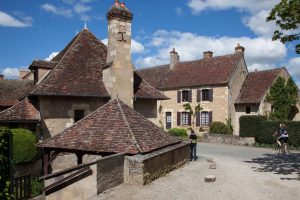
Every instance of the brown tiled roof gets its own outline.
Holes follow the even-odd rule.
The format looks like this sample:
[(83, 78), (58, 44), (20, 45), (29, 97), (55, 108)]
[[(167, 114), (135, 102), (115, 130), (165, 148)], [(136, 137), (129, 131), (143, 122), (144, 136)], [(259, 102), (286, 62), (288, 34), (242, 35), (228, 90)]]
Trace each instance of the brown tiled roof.
[(182, 62), (178, 63), (172, 70), (168, 70), (168, 66), (162, 66), (151, 68), (142, 69), (137, 71), (143, 78), (151, 84), (155, 84), (156, 88), (164, 90), (164, 89), (168, 89), (199, 86), (206, 85), (212, 85), (227, 84), (230, 80), (232, 74), (237, 65), (242, 58), (244, 54), (238, 52), (230, 55), (221, 56), (198, 60), (194, 61)]
[(31, 121), (29, 122), (36, 121), (40, 121), (40, 115), (38, 111), (36, 109), (30, 102), (28, 99), (29, 98), (26, 98), (24, 99), (15, 105), (1, 112), (0, 113), (0, 121), (3, 122), (3, 121), (8, 122)]
[(160, 89), (162, 85), (162, 82), (166, 75), (170, 70), (170, 66), (168, 65), (161, 65), (163, 66), (158, 66), (149, 68), (145, 68), (137, 70), (136, 71), (142, 78), (146, 80), (149, 84), (158, 89)]
[(27, 80), (1, 80), (0, 83), (0, 106), (10, 106), (14, 105), (19, 102), (19, 100), (27, 96), (30, 91), (31, 91), (34, 85), (33, 81)]
[[(102, 80), (102, 71), (107, 65), (106, 61), (107, 47), (90, 32), (86, 29), (84, 29), (57, 55), (49, 62), (45, 61), (34, 61), (31, 66), (35, 66), (39, 67), (44, 66), (44, 68), (48, 67), (53, 69), (42, 82), (37, 85), (35, 89), (31, 93), (31, 95), (46, 95), (69, 96), (82, 96), (105, 97), (109, 97), (109, 95)], [(167, 99), (168, 98), (148, 84), (139, 77), (135, 75), (134, 84), (135, 98)]]
[(34, 60), (29, 67), (29, 69), (40, 68), (53, 69), (54, 67), (57, 63), (57, 62), (50, 61), (40, 60)]
[(235, 103), (238, 104), (243, 104), (260, 103), (262, 99), (274, 81), (275, 79), (279, 74), (281, 70), (284, 70), (281, 68), (277, 68), (277, 69), (261, 71), (253, 72), (249, 73), (246, 78), (245, 82), (244, 82), (239, 95)]
[(88, 30), (84, 29), (67, 45), (65, 49), (52, 59), (52, 62), (56, 62), (58, 63), (42, 82), (37, 85), (35, 89), (30, 93), (33, 95), (41, 95), (76, 96), (105, 97), (109, 96), (102, 80), (102, 68), (106, 63), (106, 57), (107, 49), (105, 45), (100, 41)]
[(53, 137), (38, 144), (38, 147), (44, 148), (57, 149), (68, 151), (75, 151), (73, 150), (81, 151), (103, 153), (115, 153), (124, 152), (130, 154), (145, 153), (173, 144), (181, 142), (181, 140), (175, 137), (170, 135), (155, 125), (140, 114), (119, 100), (116, 99), (109, 102), (72, 126), (73, 127), (68, 128), (61, 133)]
[(135, 72), (134, 73), (134, 98), (151, 99), (163, 100), (170, 99), (161, 93), (156, 89), (150, 85), (144, 80)]

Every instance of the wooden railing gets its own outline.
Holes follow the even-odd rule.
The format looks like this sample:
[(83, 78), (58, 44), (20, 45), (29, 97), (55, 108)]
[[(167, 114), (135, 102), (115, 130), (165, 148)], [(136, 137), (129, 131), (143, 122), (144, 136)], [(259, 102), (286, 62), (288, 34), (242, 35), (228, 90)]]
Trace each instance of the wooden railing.
[(15, 200), (23, 200), (31, 198), (31, 175), (29, 174), (26, 175), (14, 178), (14, 194)]

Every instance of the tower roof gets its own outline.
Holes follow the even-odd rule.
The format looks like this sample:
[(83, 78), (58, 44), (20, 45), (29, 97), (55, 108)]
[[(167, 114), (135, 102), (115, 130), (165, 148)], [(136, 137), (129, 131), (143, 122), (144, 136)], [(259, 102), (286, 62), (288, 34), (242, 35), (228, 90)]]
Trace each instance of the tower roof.
[(119, 0), (116, 0), (113, 6), (111, 7), (106, 16), (108, 20), (115, 18), (126, 20), (132, 20), (133, 16), (133, 15), (127, 7), (126, 7), (124, 2), (119, 2)]
[(174, 144), (181, 142), (181, 140), (165, 132), (165, 131), (158, 127), (136, 111), (128, 106), (119, 99), (116, 99), (109, 102), (86, 117), (76, 123), (71, 127), (66, 129), (61, 133), (53, 137), (38, 144), (38, 147), (52, 149), (60, 149), (64, 151), (80, 151), (96, 153), (115, 153), (124, 152), (130, 154), (146, 153)]

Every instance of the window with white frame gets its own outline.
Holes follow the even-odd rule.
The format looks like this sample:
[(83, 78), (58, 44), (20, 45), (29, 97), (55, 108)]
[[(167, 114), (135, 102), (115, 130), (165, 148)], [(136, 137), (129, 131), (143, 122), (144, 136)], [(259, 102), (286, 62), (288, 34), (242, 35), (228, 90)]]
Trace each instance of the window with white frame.
[(201, 112), (201, 125), (209, 125), (209, 112), (203, 111), (205, 112)]
[(182, 112), (181, 115), (181, 125), (188, 125), (189, 123), (189, 113), (187, 112)]

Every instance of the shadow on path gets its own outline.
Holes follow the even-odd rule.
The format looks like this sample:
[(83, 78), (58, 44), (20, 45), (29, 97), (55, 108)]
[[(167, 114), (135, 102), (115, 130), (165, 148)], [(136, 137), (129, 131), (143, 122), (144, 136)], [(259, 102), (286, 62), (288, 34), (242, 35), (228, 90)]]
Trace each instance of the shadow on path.
[(244, 162), (257, 164), (260, 165), (256, 167), (252, 167), (253, 170), (259, 172), (273, 172), (274, 174), (285, 175), (293, 175), (290, 177), (282, 177), (279, 179), (286, 180), (296, 180), (300, 181), (300, 154), (298, 153), (290, 153), (292, 154), (284, 155), (286, 156), (271, 154), (264, 154), (263, 157), (257, 158), (255, 158), (249, 161)]

